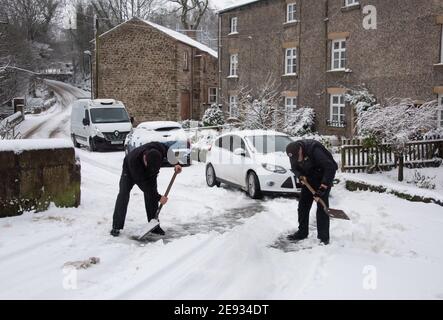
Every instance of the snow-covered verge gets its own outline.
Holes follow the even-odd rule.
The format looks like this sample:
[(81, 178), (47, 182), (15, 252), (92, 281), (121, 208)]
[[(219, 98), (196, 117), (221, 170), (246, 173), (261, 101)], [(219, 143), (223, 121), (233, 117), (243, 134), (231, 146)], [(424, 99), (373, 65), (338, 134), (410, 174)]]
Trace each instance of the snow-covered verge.
[[(397, 178), (397, 172), (396, 170), (380, 173), (371, 174), (359, 173), (354, 174), (348, 173), (342, 173), (341, 176), (346, 180), (365, 183), (375, 186), (381, 186), (390, 190), (414, 196), (415, 195), (421, 197), (429, 197), (443, 202), (443, 167), (436, 168), (404, 169), (405, 178), (403, 182), (399, 182)], [(416, 172), (425, 177), (436, 187), (433, 189), (420, 188), (414, 181), (414, 175)]]
[[(341, 183), (333, 192), (330, 206), (345, 210), (351, 218), (351, 222), (335, 220), (331, 222), (331, 245), (319, 246), (315, 230), (315, 213), (311, 214), (311, 234), (309, 239), (296, 246), (289, 252), (271, 247), (279, 237), (297, 229), (297, 201), (292, 198), (269, 198), (263, 201), (250, 200), (242, 192), (229, 188), (208, 188), (205, 183), (204, 165), (198, 164), (189, 167), (178, 177), (170, 195), (170, 201), (162, 211), (161, 222), (167, 233), (167, 238), (142, 246), (129, 238), (140, 233), (146, 220), (142, 192), (136, 188), (132, 192), (125, 229), (120, 238), (111, 238), (109, 234), (123, 156), (123, 152), (107, 153), (90, 153), (84, 150), (76, 150), (82, 162), (82, 205), (77, 209), (61, 209), (53, 207), (42, 213), (27, 213), (19, 217), (0, 219), (0, 299), (27, 298), (54, 299), (102, 299), (107, 298), (130, 299), (287, 299), (308, 298), (363, 299), (443, 299), (443, 255), (441, 248), (443, 241), (443, 217), (441, 206), (408, 202), (389, 195), (366, 192), (348, 192)], [(75, 272), (63, 267), (73, 261), (85, 261), (91, 257), (98, 257), (101, 262)], [(172, 174), (172, 168), (162, 168), (159, 178), (159, 191), (164, 190)]]

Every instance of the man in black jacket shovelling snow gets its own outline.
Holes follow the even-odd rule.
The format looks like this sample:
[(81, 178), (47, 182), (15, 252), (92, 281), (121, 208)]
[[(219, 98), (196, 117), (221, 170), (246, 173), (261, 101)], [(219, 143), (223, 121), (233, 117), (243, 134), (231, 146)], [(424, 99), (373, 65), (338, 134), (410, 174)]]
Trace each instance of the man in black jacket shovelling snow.
[[(118, 236), (120, 231), (124, 226), (131, 190), (135, 184), (144, 192), (145, 209), (147, 214), (148, 222), (156, 217), (159, 202), (164, 205), (169, 199), (159, 194), (157, 190), (157, 177), (164, 159), (167, 155), (167, 151), (165, 146), (158, 142), (151, 142), (135, 149), (128, 153), (124, 159), (122, 172), (119, 185), (119, 193), (117, 197), (113, 218), (113, 224), (111, 232), (111, 236)], [(157, 234), (164, 235), (164, 231), (158, 226), (150, 232)], [(176, 165), (175, 169), (177, 173), (181, 173), (182, 169), (181, 165)]]
[[(314, 196), (306, 186), (302, 185), (301, 193), (298, 208), (299, 229), (295, 234), (287, 236), (289, 240), (294, 241), (302, 240), (308, 237), (309, 227), (309, 213), (315, 197), (321, 198), (328, 206), (329, 195), (338, 166), (334, 160), (332, 155), (321, 143), (314, 140), (302, 140), (288, 144), (286, 151), (290, 160), (292, 171), (301, 182), (301, 177), (306, 177), (309, 183), (317, 191)], [(316, 214), (318, 239), (325, 245), (329, 244), (329, 232), (330, 218), (320, 205), (318, 205)]]

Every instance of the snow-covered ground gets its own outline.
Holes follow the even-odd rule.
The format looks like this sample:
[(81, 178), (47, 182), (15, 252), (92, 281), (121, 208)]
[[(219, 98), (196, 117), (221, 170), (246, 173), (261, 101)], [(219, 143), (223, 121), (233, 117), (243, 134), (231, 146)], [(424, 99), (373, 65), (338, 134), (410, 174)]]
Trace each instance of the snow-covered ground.
[[(350, 192), (345, 189), (343, 182), (334, 189), (331, 198), (331, 207), (345, 209), (352, 221), (331, 220), (331, 245), (320, 246), (316, 237), (314, 207), (311, 213), (311, 233), (309, 239), (295, 245), (279, 247), (279, 239), (297, 229), (297, 200), (292, 198), (268, 198), (261, 201), (251, 200), (242, 192), (229, 188), (207, 188), (204, 176), (204, 165), (196, 164), (185, 169), (178, 177), (170, 195), (170, 200), (161, 213), (161, 223), (167, 234), (165, 239), (143, 244), (131, 240), (132, 236), (141, 234), (146, 220), (142, 193), (136, 186), (132, 192), (125, 229), (119, 238), (113, 238), (109, 234), (124, 152), (93, 153), (83, 149), (77, 151), (82, 167), (82, 199), (80, 208), (63, 209), (52, 207), (43, 213), (27, 213), (21, 216), (0, 219), (0, 299), (30, 298), (43, 299), (196, 299), (297, 299), (301, 298), (368, 299), (443, 299), (443, 210), (439, 205), (408, 202), (391, 195), (367, 192)], [(101, 263), (76, 271), (64, 267), (64, 263), (84, 260), (92, 257), (99, 257)], [(159, 178), (159, 191), (165, 189), (172, 174), (172, 168), (162, 168)], [(43, 124), (37, 132), (42, 135), (54, 129)], [(66, 125), (61, 122), (58, 129)]]

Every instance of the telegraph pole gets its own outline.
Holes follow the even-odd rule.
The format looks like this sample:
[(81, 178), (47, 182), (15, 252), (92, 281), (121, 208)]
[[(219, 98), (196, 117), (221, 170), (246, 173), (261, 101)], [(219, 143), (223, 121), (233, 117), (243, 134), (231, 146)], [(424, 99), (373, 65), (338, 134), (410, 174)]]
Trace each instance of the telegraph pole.
[(95, 76), (95, 94), (94, 98), (98, 98), (99, 96), (99, 20), (97, 15), (94, 15), (94, 22), (95, 42)]

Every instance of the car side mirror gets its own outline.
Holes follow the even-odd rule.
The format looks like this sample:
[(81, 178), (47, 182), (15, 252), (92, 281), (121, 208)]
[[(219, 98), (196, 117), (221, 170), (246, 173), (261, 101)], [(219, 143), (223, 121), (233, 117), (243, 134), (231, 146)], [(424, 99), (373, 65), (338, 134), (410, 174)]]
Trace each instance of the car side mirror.
[(234, 155), (241, 156), (246, 156), (246, 152), (245, 149), (241, 148), (238, 148), (234, 150)]
[(82, 120), (84, 126), (89, 126), (90, 125), (90, 121), (88, 119), (84, 118), (83, 121)]
[(135, 120), (134, 117), (130, 117), (130, 120), (131, 124), (134, 124)]

